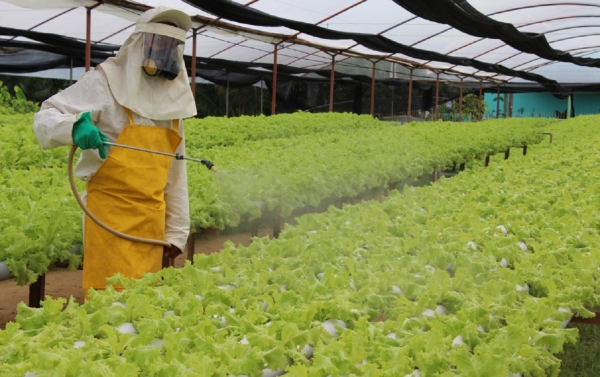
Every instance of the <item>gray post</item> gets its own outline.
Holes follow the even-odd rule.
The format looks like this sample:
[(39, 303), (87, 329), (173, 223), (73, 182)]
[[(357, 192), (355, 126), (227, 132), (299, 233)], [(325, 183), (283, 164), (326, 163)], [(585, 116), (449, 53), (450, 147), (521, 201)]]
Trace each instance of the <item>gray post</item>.
[(263, 81), (261, 77), (260, 86), (260, 114), (263, 114)]
[(227, 72), (227, 78), (226, 95), (226, 117), (229, 117), (229, 110), (228, 112), (229, 106), (229, 72)]

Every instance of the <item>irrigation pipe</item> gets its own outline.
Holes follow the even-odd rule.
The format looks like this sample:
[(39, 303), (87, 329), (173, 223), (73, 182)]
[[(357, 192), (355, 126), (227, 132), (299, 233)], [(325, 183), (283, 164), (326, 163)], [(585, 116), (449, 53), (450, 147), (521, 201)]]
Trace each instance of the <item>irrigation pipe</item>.
[(0, 281), (2, 281), (10, 279), (13, 277), (11, 274), (5, 261), (1, 262), (0, 263)]
[[(0, 281), (8, 280), (13, 278), (15, 277), (11, 274), (6, 261), (0, 261)], [(69, 252), (71, 254), (80, 254), (81, 252), (81, 244), (75, 244)]]

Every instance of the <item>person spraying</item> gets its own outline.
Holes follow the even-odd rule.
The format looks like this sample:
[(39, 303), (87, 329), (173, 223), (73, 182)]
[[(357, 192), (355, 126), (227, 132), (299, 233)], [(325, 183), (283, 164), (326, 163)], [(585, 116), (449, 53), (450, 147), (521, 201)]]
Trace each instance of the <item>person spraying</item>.
[(82, 76), (78, 82), (42, 103), (40, 110), (34, 117), (34, 132), (42, 149), (76, 145), (82, 149), (75, 171), (76, 176), (87, 183), (83, 197), (89, 210), (107, 226), (120, 232), (142, 238), (165, 240), (171, 247), (132, 241), (121, 238), (103, 229), (85, 216), (83, 225), (84, 247), (83, 286), (86, 296), (89, 289), (106, 289), (106, 278), (118, 273), (129, 278), (139, 278), (143, 273), (159, 271), (162, 267), (164, 258), (173, 258), (183, 251), (190, 229), (186, 164), (161, 154), (141, 153), (126, 148), (110, 147), (110, 142), (169, 153), (186, 154), (182, 119), (196, 115), (196, 108), (183, 59), (183, 47), (191, 22), (190, 17), (181, 11), (161, 6), (144, 12), (136, 21), (135, 30), (124, 43), (115, 57), (110, 58)]

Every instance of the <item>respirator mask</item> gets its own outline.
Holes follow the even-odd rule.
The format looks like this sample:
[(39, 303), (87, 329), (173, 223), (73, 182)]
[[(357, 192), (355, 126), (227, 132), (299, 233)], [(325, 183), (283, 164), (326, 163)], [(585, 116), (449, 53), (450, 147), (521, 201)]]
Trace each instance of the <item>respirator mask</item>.
[(144, 72), (148, 75), (154, 77), (163, 77), (169, 80), (173, 80), (179, 75), (181, 68), (179, 62), (179, 56), (183, 54), (181, 41), (172, 37), (159, 34), (149, 33), (143, 33), (143, 49), (141, 65)]

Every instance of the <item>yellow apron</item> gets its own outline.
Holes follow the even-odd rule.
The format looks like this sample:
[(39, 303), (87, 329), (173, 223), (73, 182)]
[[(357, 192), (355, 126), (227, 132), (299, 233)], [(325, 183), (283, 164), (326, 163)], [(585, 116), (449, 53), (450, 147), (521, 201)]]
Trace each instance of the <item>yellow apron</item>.
[[(165, 208), (164, 191), (168, 178), (173, 157), (115, 147), (111, 148), (107, 158), (86, 186), (88, 209), (109, 227), (126, 234), (150, 239), (165, 240)], [(129, 241), (114, 235), (101, 228), (86, 215), (84, 225), (84, 249), (83, 286), (86, 297), (89, 288), (106, 289), (106, 278), (118, 273), (128, 278), (140, 278), (143, 273), (159, 271), (162, 267), (163, 246)], [(174, 153), (181, 141), (178, 131), (179, 120), (173, 120), (173, 129), (162, 127), (135, 124), (130, 109), (124, 108), (130, 122), (118, 136), (116, 143), (170, 153)], [(119, 291), (123, 287), (114, 287)]]

